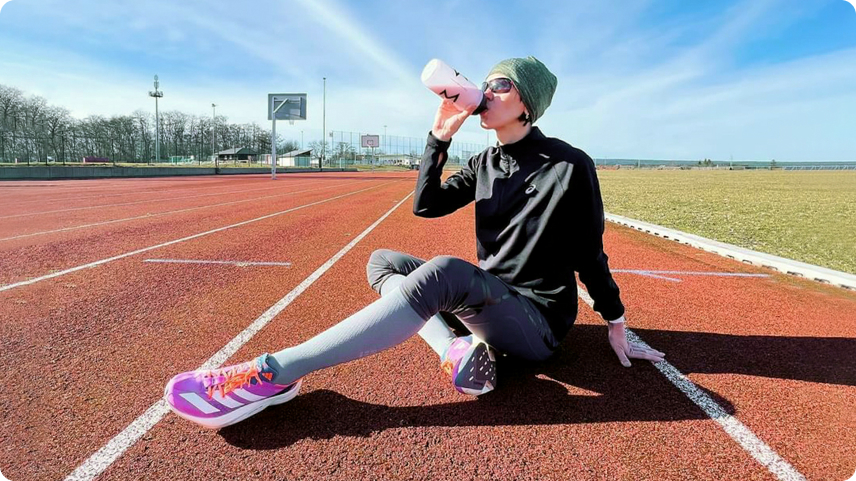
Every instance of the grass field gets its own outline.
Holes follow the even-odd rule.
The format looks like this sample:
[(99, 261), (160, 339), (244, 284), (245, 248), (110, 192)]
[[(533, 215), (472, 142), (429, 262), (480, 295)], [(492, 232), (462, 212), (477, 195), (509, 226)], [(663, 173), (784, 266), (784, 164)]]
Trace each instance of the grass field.
[(606, 211), (699, 235), (751, 249), (851, 273), (856, 273), (856, 171), (741, 171), (707, 170), (603, 170), (598, 172)]

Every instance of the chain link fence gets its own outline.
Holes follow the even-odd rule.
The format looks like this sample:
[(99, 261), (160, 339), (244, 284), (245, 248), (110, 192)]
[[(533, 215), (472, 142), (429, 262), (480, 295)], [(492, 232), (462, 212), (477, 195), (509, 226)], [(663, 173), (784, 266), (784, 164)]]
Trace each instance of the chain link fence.
[[(361, 147), (361, 135), (370, 135), (362, 132), (336, 131), (329, 132), (328, 150), (324, 165), (331, 167), (361, 165), (414, 167), (418, 165), (425, 148), (427, 137), (409, 137), (379, 134), (380, 145), (374, 149)], [(486, 144), (456, 142), (450, 144), (448, 165), (461, 167), (472, 156), (487, 148)], [(313, 156), (319, 156), (319, 152), (313, 152)]]

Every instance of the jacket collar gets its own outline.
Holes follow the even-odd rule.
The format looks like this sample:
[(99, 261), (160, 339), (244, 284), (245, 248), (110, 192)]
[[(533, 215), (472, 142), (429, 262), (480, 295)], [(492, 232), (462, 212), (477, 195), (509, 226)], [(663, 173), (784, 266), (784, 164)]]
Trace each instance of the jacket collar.
[(518, 155), (533, 147), (537, 143), (545, 138), (545, 137), (538, 127), (533, 126), (528, 134), (523, 138), (514, 143), (502, 145), (498, 147), (502, 153), (513, 156)]

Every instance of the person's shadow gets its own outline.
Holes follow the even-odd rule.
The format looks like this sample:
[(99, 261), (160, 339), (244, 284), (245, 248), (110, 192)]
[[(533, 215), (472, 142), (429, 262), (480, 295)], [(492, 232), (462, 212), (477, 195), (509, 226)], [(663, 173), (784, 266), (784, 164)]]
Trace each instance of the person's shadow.
[[(667, 421), (707, 419), (707, 415), (675, 387), (648, 362), (634, 359), (632, 368), (622, 368), (607, 345), (605, 326), (578, 325), (573, 328), (554, 356), (541, 363), (527, 363), (505, 356), (498, 360), (498, 385), (496, 390), (478, 398), (461, 396), (462, 401), (428, 406), (393, 407), (356, 401), (330, 390), (319, 390), (300, 395), (288, 403), (272, 407), (241, 423), (220, 430), (220, 434), (229, 444), (248, 449), (275, 449), (288, 446), (303, 439), (327, 439), (337, 436), (366, 436), (389, 428), (433, 426), (474, 426), (541, 425), (635, 421)], [(834, 338), (743, 336), (704, 333), (633, 329), (646, 343), (667, 353), (667, 360), (683, 373), (729, 373), (852, 386), (856, 383), (856, 339)], [(733, 406), (718, 394), (706, 392), (730, 414), (734, 414)]]

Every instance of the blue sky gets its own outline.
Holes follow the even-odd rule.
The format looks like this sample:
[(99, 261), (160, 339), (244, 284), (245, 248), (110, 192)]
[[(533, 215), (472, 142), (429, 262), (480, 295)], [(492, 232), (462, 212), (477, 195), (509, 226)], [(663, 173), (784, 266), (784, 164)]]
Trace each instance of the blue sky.
[[(537, 123), (547, 135), (561, 138), (598, 158), (856, 160), (856, 8), (843, 0), (790, 0), (686, 1), (682, 0), (480, 1), (419, 2), (383, 0), (348, 2), (338, 0), (176, 1), (12, 0), (0, 9), (0, 81), (68, 108), (74, 116), (126, 114), (138, 109), (154, 110), (149, 93), (154, 73), (161, 78), (161, 109), (210, 115), (212, 101), (231, 122), (255, 122), (268, 126), (265, 107), (267, 92), (307, 92), (309, 120), (294, 125), (278, 122), (277, 131), (287, 138), (298, 138), (302, 129), (307, 141), (322, 137), (322, 76), (327, 78), (327, 129), (376, 133), (420, 137), (429, 131), (438, 99), (418, 82), (422, 67), (432, 58), (442, 59), (478, 83), (494, 63), (507, 57), (535, 55), (560, 78), (553, 104)], [(484, 144), (487, 135), (472, 118), (455, 138)]]

